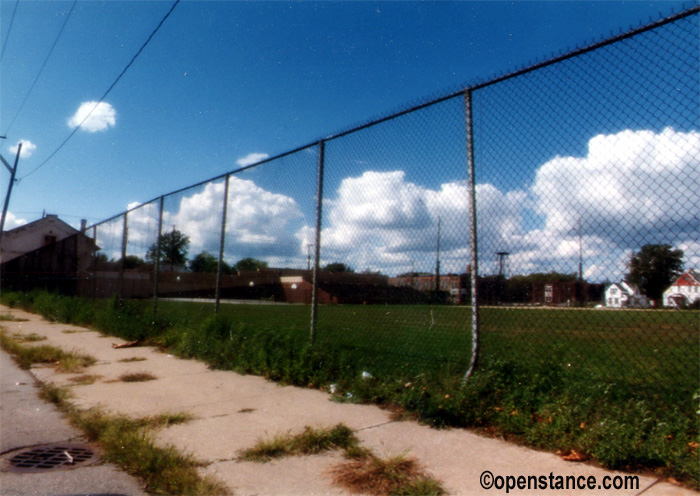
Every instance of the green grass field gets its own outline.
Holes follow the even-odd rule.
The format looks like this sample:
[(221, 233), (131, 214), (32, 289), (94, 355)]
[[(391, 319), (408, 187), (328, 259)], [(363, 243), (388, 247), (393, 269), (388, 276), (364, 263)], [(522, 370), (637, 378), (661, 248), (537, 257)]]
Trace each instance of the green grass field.
[[(480, 360), (484, 363), (503, 358), (524, 362), (556, 362), (606, 381), (622, 381), (639, 386), (668, 386), (693, 390), (698, 389), (700, 337), (700, 317), (697, 311), (652, 311), (487, 307), (480, 310)], [(353, 356), (353, 360), (372, 373), (397, 373), (407, 375), (449, 370), (451, 374), (465, 374), (471, 352), (471, 313), (469, 308), (452, 306), (422, 306), (338, 305), (319, 307), (316, 337), (319, 345), (332, 347)], [(308, 341), (310, 333), (310, 308), (305, 305), (221, 305), (221, 313), (232, 318), (237, 324), (274, 333), (278, 330), (290, 332), (300, 345)], [(207, 303), (159, 301), (160, 313), (171, 318), (200, 322), (213, 314), (213, 305)]]

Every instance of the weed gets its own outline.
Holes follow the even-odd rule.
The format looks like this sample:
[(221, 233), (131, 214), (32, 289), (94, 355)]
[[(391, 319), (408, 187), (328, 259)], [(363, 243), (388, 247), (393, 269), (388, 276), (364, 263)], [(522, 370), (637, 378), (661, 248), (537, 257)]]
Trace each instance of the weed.
[(155, 376), (147, 372), (136, 372), (132, 373), (128, 373), (122, 374), (119, 378), (120, 381), (125, 382), (144, 382), (157, 379)]
[(57, 371), (65, 373), (76, 373), (81, 371), (85, 368), (93, 365), (96, 361), (93, 357), (75, 352), (67, 352), (52, 345), (24, 346), (17, 340), (0, 331), (0, 346), (7, 351), (15, 356), (21, 368), (28, 369), (35, 364), (44, 363), (53, 364)]
[(281, 434), (269, 439), (260, 441), (255, 447), (242, 451), (239, 457), (240, 460), (264, 463), (276, 458), (298, 455), (308, 455), (330, 450), (341, 449), (345, 450), (358, 446), (358, 441), (351, 429), (343, 424), (339, 424), (333, 428), (317, 429), (306, 427), (303, 432), (295, 435), (289, 434)]
[(333, 479), (336, 484), (357, 493), (381, 496), (406, 495), (442, 495), (446, 493), (439, 483), (425, 474), (414, 459), (401, 455), (384, 459), (371, 455), (345, 462), (332, 470)]
[(84, 374), (72, 377), (67, 380), (74, 383), (77, 385), (89, 385), (94, 383), (102, 377), (101, 375)]
[(90, 440), (96, 442), (104, 449), (104, 458), (121, 466), (128, 472), (142, 478), (146, 484), (146, 490), (151, 493), (162, 494), (213, 495), (224, 495), (228, 493), (225, 487), (209, 478), (202, 478), (196, 471), (202, 464), (190, 456), (182, 455), (172, 446), (160, 447), (155, 445), (148, 430), (149, 427), (160, 426), (175, 419), (179, 422), (185, 419), (184, 415), (157, 417), (133, 420), (122, 416), (111, 416), (95, 408), (84, 412), (74, 412), (71, 416), (72, 421), (85, 432)]
[(136, 362), (145, 361), (148, 359), (144, 357), (129, 357), (131, 358), (126, 358), (118, 360), (118, 362), (123, 363), (127, 363)]
[(39, 397), (53, 404), (62, 409), (67, 409), (69, 404), (68, 400), (71, 398), (71, 393), (67, 388), (54, 385), (50, 383), (46, 383), (41, 385)]
[(42, 336), (34, 333), (27, 335), (17, 333), (12, 336), (12, 338), (20, 342), (36, 342), (46, 340), (47, 338), (46, 336)]
[(4, 314), (0, 315), (0, 321), (21, 322), (25, 322), (29, 320), (24, 318), (19, 318), (11, 314)]

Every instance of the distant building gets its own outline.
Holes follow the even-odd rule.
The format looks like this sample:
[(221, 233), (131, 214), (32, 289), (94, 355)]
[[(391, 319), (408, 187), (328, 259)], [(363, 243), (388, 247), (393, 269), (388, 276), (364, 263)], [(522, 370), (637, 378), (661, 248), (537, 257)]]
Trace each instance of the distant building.
[(689, 270), (676, 279), (673, 283), (663, 294), (663, 306), (670, 307), (681, 308), (694, 303), (700, 300), (700, 273), (696, 270)]
[[(448, 302), (455, 304), (463, 304), (467, 302), (468, 290), (470, 282), (468, 273), (463, 274), (452, 274), (440, 275), (439, 280), (439, 290), (448, 294)], [(435, 291), (436, 287), (436, 278), (434, 274), (420, 273), (410, 273), (397, 276), (389, 279), (389, 285), (396, 287), (410, 288), (425, 293), (430, 293)]]
[(589, 300), (588, 294), (590, 285), (586, 283), (566, 281), (553, 281), (549, 282), (534, 282), (532, 285), (532, 303), (540, 305), (573, 307), (584, 303)]
[(78, 234), (80, 231), (59, 219), (57, 215), (47, 215), (38, 220), (4, 232), (2, 237), (2, 241), (0, 247), (0, 263), (4, 263), (43, 247), (51, 245), (63, 240), (71, 236)]
[(651, 304), (647, 297), (641, 294), (638, 287), (625, 281), (618, 284), (614, 283), (608, 286), (605, 292), (605, 306), (612, 308), (650, 308)]

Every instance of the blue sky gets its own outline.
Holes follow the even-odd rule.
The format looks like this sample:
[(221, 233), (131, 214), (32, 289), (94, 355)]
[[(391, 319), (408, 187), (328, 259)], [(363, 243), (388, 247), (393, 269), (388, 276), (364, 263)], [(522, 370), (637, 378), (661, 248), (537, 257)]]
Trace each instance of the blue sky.
[[(694, 5), (690, 2), (562, 2), (292, 2), (182, 1), (108, 97), (99, 122), (90, 130), (88, 121), (48, 163), (32, 173), (72, 131), (69, 121), (84, 103), (98, 100), (131, 59), (173, 3), (164, 1), (78, 2), (22, 111), (17, 112), (70, 10), (73, 1), (6, 1), (0, 5), (0, 39), (4, 48), (0, 77), (0, 134), (7, 134), (0, 151), (9, 160), (18, 140), (31, 141), (31, 155), (22, 157), (10, 207), (14, 219), (33, 221), (46, 211), (75, 224), (86, 217), (91, 225), (135, 204), (240, 167), (236, 164), (252, 154), (274, 156), (409, 105), (515, 69)], [(363, 179), (423, 193), (422, 205), (444, 185), (463, 181), (459, 100), (434, 110), (434, 116), (405, 124), (397, 122), (354, 136), (326, 151), (337, 165), (327, 173), (326, 235), (337, 259), (347, 255), (352, 236), (339, 240), (342, 225), (349, 230), (345, 194)], [(260, 255), (282, 264), (298, 264), (308, 241), (300, 231), (313, 224), (315, 148), (302, 155), (243, 176), (263, 194), (293, 197), (296, 203), (291, 209), (280, 196), (269, 200), (288, 215), (287, 223), (267, 227), (289, 232), (285, 240), (275, 239), (276, 249), (267, 253), (262, 230), (238, 241), (250, 248), (229, 255)], [(631, 125), (622, 117), (596, 119), (595, 112), (554, 139), (542, 140), (529, 157), (519, 159), (508, 177), (498, 172), (496, 148), (479, 150), (486, 164), (480, 177), (504, 196), (533, 186), (540, 166), (558, 156), (582, 156), (594, 136), (633, 129), (661, 133), (668, 125), (678, 132), (698, 131), (697, 120), (652, 115)], [(386, 223), (363, 244), (366, 255), (346, 259), (361, 268), (428, 268), (428, 254), (407, 256), (400, 238), (413, 228), (416, 233), (433, 229), (436, 211), (429, 206), (431, 222), (404, 225), (400, 235)], [(511, 233), (513, 251), (528, 252), (527, 236), (544, 229), (549, 219), (532, 206), (519, 209), (522, 233)], [(452, 229), (455, 246), (464, 244), (464, 227), (456, 222)], [(437, 152), (449, 166), (425, 166)], [(417, 146), (413, 133), (432, 136), (428, 145)], [(492, 125), (486, 112), (475, 117), (486, 130)], [(434, 125), (445, 117), (456, 124), (448, 130)], [(452, 136), (446, 150), (438, 144), (443, 134)], [(462, 264), (463, 254), (455, 253), (454, 271)], [(5, 189), (10, 175), (3, 168), (1, 188)], [(554, 111), (565, 124), (576, 120)], [(211, 242), (201, 242), (196, 248), (212, 248)], [(575, 99), (583, 99), (584, 90), (577, 89)], [(520, 262), (524, 267), (533, 262), (525, 256)], [(496, 104), (493, 113), (508, 113)], [(644, 87), (624, 91), (645, 93)], [(525, 132), (516, 139), (529, 140)], [(388, 175), (401, 170), (405, 176)], [(524, 119), (517, 111), (511, 118)]]

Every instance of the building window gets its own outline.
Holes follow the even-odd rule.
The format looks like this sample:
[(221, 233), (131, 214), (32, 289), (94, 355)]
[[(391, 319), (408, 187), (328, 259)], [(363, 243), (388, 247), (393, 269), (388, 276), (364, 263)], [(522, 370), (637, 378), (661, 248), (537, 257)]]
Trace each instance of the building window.
[(44, 246), (47, 246), (53, 244), (57, 242), (57, 238), (56, 236), (46, 235), (44, 237)]

